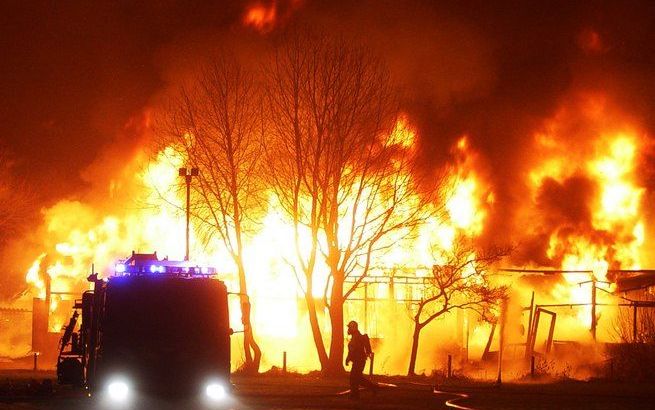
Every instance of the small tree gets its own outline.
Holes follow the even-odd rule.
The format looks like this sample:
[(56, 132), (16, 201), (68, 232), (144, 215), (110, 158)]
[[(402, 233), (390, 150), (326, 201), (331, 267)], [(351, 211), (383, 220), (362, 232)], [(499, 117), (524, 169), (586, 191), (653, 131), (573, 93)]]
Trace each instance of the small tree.
[(430, 323), (436, 319), (456, 309), (466, 309), (475, 311), (484, 317), (488, 317), (492, 308), (498, 305), (506, 295), (507, 289), (502, 286), (495, 286), (490, 281), (490, 267), (509, 254), (509, 250), (505, 248), (494, 248), (477, 252), (464, 239), (456, 240), (453, 249), (441, 251), (436, 259), (444, 262), (433, 266), (432, 273), (422, 290), (422, 299), (411, 306), (412, 317), (414, 324), (411, 353), (408, 369), (408, 375), (414, 375), (421, 331)]
[(618, 343), (608, 344), (604, 352), (607, 359), (606, 363), (612, 363), (607, 368), (610, 377), (617, 377), (623, 380), (653, 381), (655, 377), (655, 370), (649, 364), (655, 362), (655, 309), (650, 306), (655, 300), (649, 289), (630, 292), (629, 298), (642, 304), (635, 312), (634, 307), (616, 307), (616, 314), (611, 323), (610, 331)]
[(194, 188), (196, 200), (193, 207), (194, 216), (205, 230), (207, 241), (217, 236), (226, 247), (235, 264), (238, 273), (242, 320), (244, 330), (245, 370), (257, 372), (260, 364), (261, 351), (255, 339), (250, 317), (250, 302), (248, 296), (246, 266), (244, 259), (244, 242), (249, 227), (259, 211), (262, 202), (261, 169), (261, 146), (260, 142), (261, 120), (259, 101), (253, 79), (234, 59), (216, 58), (203, 68), (189, 87), (181, 89), (166, 113), (161, 128), (164, 143), (178, 149), (190, 165), (200, 170)]
[[(633, 307), (618, 307), (616, 317), (613, 319), (610, 330), (614, 337), (623, 343), (636, 343), (655, 344), (655, 308), (647, 307), (637, 308), (636, 315)], [(646, 290), (631, 293), (631, 298), (635, 299), (644, 304), (655, 302), (655, 297)]]

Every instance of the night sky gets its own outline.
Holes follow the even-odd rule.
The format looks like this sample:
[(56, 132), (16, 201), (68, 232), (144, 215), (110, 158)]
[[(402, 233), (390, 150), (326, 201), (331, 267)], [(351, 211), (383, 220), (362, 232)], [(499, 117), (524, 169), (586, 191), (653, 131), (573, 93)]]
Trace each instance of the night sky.
[(194, 64), (194, 56), (217, 43), (270, 41), (289, 24), (301, 23), (363, 37), (386, 58), (407, 93), (406, 108), (420, 129), (425, 163), (434, 165), (445, 158), (449, 144), (463, 132), (469, 132), (477, 147), (484, 152), (499, 181), (517, 170), (514, 165), (500, 167), (521, 153), (525, 136), (542, 119), (551, 114), (564, 96), (576, 89), (603, 88), (649, 129), (653, 130), (655, 99), (655, 2), (502, 2), (474, 1), (426, 2), (373, 1), (355, 2), (277, 1), (278, 12), (285, 20), (271, 32), (261, 35), (241, 26), (242, 15), (253, 2), (164, 0), (147, 2), (3, 1), (0, 28), (0, 99), (0, 145), (11, 153), (15, 161), (14, 172), (37, 186), (46, 203), (83, 191), (90, 184), (83, 172), (110, 146), (119, 161), (122, 148), (127, 155), (141, 140), (125, 130), (130, 120), (141, 115), (168, 84), (176, 67)]
[[(211, 2), (194, 4), (186, 1), (127, 2), (91, 2), (85, 1), (13, 2), (3, 5), (0, 40), (3, 56), (0, 65), (0, 90), (2, 101), (0, 124), (3, 144), (15, 155), (18, 171), (40, 185), (49, 197), (58, 197), (81, 189), (80, 171), (89, 165), (122, 131), (128, 120), (146, 107), (150, 98), (162, 85), (157, 57), (162, 48), (187, 32), (228, 25), (239, 19), (241, 7), (233, 2)], [(130, 144), (122, 138), (121, 143)]]

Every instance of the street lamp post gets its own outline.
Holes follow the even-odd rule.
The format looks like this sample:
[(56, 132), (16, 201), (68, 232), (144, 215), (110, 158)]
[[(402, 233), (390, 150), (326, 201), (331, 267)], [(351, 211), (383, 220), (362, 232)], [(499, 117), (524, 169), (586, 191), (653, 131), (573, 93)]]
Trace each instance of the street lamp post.
[(186, 240), (185, 261), (189, 261), (189, 253), (190, 245), (189, 247), (190, 224), (190, 191), (191, 181), (193, 176), (198, 176), (198, 168), (195, 167), (191, 168), (179, 168), (178, 173), (180, 177), (185, 177), (186, 189)]

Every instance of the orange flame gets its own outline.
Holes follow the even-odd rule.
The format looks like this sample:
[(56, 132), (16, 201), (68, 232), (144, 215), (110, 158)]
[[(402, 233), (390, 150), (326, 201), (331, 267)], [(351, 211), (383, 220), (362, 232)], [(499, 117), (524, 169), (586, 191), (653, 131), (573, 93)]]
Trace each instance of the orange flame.
[(268, 6), (261, 3), (256, 3), (248, 7), (243, 17), (243, 23), (245, 26), (249, 26), (262, 33), (270, 32), (274, 27), (276, 23), (277, 11), (277, 6), (275, 2), (271, 2)]
[[(153, 162), (136, 173), (133, 181), (129, 181), (130, 172), (125, 172), (126, 180), (112, 183), (123, 187), (125, 201), (114, 211), (103, 212), (91, 203), (63, 201), (45, 211), (49, 237), (56, 238), (52, 248), (37, 258), (26, 274), (26, 280), (32, 286), (34, 295), (40, 297), (44, 294), (43, 275), (51, 277), (53, 291), (84, 291), (88, 286), (86, 279), (92, 262), (102, 274), (111, 271), (116, 260), (132, 250), (147, 252), (157, 251), (160, 256), (181, 259), (184, 246), (183, 214), (177, 205), (183, 202), (176, 170), (186, 162), (173, 147), (168, 147), (157, 154)], [(294, 228), (271, 193), (267, 214), (262, 218), (260, 230), (246, 240), (245, 247), (246, 269), (250, 276), (249, 289), (253, 303), (252, 320), (264, 352), (263, 366), (274, 364), (278, 354), (292, 338), (304, 355), (290, 359), (290, 365), (299, 370), (315, 369), (313, 347), (295, 273), (295, 254), (287, 244), (294, 242)], [(450, 249), (457, 234), (479, 235), (486, 215), (479, 209), (486, 200), (478, 178), (469, 162), (463, 161), (452, 168), (453, 195), (447, 205), (447, 218), (442, 220), (435, 217), (424, 225), (410, 243), (405, 231), (388, 238), (389, 243), (400, 244), (379, 255), (373, 264), (380, 267), (405, 266), (430, 266), (435, 263), (434, 248)], [(236, 267), (224, 248), (215, 243), (202, 248), (192, 229), (192, 257), (200, 263), (216, 266), (230, 289), (237, 289)], [(414, 149), (416, 136), (407, 116), (401, 116), (387, 142), (407, 151)], [(330, 271), (326, 265), (318, 264), (315, 276), (315, 297), (321, 297)], [(59, 309), (56, 302), (51, 305), (51, 326), (61, 326), (68, 314), (66, 305)], [(238, 306), (231, 308), (231, 322), (240, 323)], [(460, 140), (459, 149), (463, 158), (473, 154), (469, 146), (464, 147)], [(127, 168), (135, 168), (145, 155), (139, 155)], [(345, 228), (338, 233), (344, 241), (351, 233)], [(238, 352), (242, 347), (234, 342), (234, 349)], [(300, 233), (309, 239), (309, 231)], [(343, 214), (342, 218), (350, 218), (354, 215)], [(421, 198), (416, 194), (417, 203)]]
[[(592, 295), (589, 280), (604, 281), (609, 268), (639, 268), (642, 263), (647, 223), (643, 210), (644, 188), (638, 183), (637, 170), (641, 142), (635, 129), (610, 115), (604, 99), (592, 99), (571, 110), (560, 113), (533, 137), (537, 154), (526, 171), (525, 182), (532, 196), (524, 201), (524, 210), (530, 217), (527, 228), (539, 224), (541, 215), (535, 215), (533, 207), (540, 188), (547, 178), (561, 183), (575, 175), (583, 175), (596, 187), (588, 204), (590, 211), (588, 225), (548, 231), (546, 256), (562, 269), (592, 271), (580, 274), (566, 274), (563, 280), (539, 297), (540, 302), (588, 303)], [(183, 215), (177, 204), (183, 203), (176, 168), (185, 165), (185, 160), (173, 146), (160, 151), (147, 167), (133, 173), (146, 154), (138, 155), (118, 180), (112, 180), (113, 198), (127, 198), (113, 209), (78, 201), (63, 201), (44, 211), (48, 236), (54, 240), (27, 270), (26, 278), (35, 297), (44, 297), (46, 274), (51, 278), (53, 291), (83, 291), (87, 286), (85, 279), (93, 262), (101, 273), (110, 271), (114, 261), (131, 250), (150, 252), (156, 250), (162, 255), (181, 260), (184, 244)], [(298, 356), (289, 358), (289, 365), (296, 370), (311, 370), (317, 367), (303, 302), (299, 295), (294, 252), (287, 245), (294, 242), (294, 229), (272, 193), (259, 228), (244, 244), (253, 310), (252, 322), (263, 351), (263, 366), (276, 364), (279, 353), (291, 342), (298, 348)], [(448, 168), (447, 185), (451, 191), (444, 203), (445, 216), (430, 218), (413, 236), (402, 232), (389, 236), (389, 250), (378, 255), (372, 265), (387, 268), (404, 267), (418, 276), (427, 274), (417, 269), (443, 263), (437, 250), (452, 250), (459, 235), (474, 239), (483, 234), (490, 213), (496, 205), (493, 188), (485, 177), (471, 137), (464, 135), (454, 143), (451, 151), (455, 160)], [(192, 256), (200, 263), (216, 266), (230, 289), (237, 289), (235, 265), (224, 248), (215, 242), (202, 247), (192, 228)], [(414, 153), (417, 148), (417, 132), (407, 115), (401, 115), (390, 135), (380, 140), (402, 153)], [(581, 340), (590, 324), (589, 306), (575, 310), (575, 314), (558, 317), (558, 338), (562, 333)], [(602, 131), (579, 146), (570, 146), (567, 123), (572, 117), (581, 117)], [(489, 324), (475, 323), (470, 326), (473, 349), (482, 349), (489, 330)], [(329, 276), (327, 266), (319, 262), (314, 285), (316, 299), (321, 297)], [(53, 297), (51, 329), (61, 325), (68, 313), (59, 299)], [(381, 317), (369, 324), (379, 336), (395, 334), (387, 318)], [(369, 291), (378, 298), (388, 298), (391, 291), (401, 298), (400, 291), (377, 286)], [(238, 306), (231, 308), (231, 322), (240, 322)], [(386, 368), (387, 372), (401, 372), (405, 366), (404, 362)], [(382, 351), (395, 349), (394, 343), (381, 346)], [(340, 239), (347, 240), (348, 230), (338, 232)], [(240, 343), (234, 342), (235, 358), (239, 356)], [(598, 297), (601, 302), (609, 297), (602, 293)], [(598, 313), (605, 314), (609, 309), (599, 308)], [(421, 199), (419, 193), (414, 193), (417, 204)], [(344, 213), (343, 218), (359, 218)], [(299, 233), (309, 239), (309, 231)]]

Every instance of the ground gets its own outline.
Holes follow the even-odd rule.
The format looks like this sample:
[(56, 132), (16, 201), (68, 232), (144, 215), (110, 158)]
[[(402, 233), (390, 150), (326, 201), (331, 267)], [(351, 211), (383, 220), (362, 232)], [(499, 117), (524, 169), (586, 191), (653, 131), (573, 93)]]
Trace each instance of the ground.
[[(490, 409), (655, 409), (655, 393), (652, 384), (627, 383), (612, 381), (549, 381), (504, 383), (500, 387), (492, 383), (484, 383), (458, 379), (444, 381), (437, 386), (437, 394), (429, 378), (377, 377), (377, 381), (385, 384), (375, 396), (368, 392), (363, 392), (359, 401), (352, 401), (343, 393), (347, 388), (347, 377), (327, 380), (319, 377), (295, 375), (261, 375), (256, 377), (234, 376), (232, 381), (235, 385), (234, 398), (226, 408), (259, 410), (290, 409), (296, 410), (307, 409), (447, 409), (447, 400), (456, 399), (454, 404), (467, 408), (483, 410)], [(85, 396), (84, 392), (56, 386), (53, 372), (0, 371), (0, 409), (87, 409), (104, 407)], [(190, 403), (179, 402), (171, 404), (150, 401), (138, 408), (191, 408)], [(455, 393), (469, 395), (463, 399)]]

